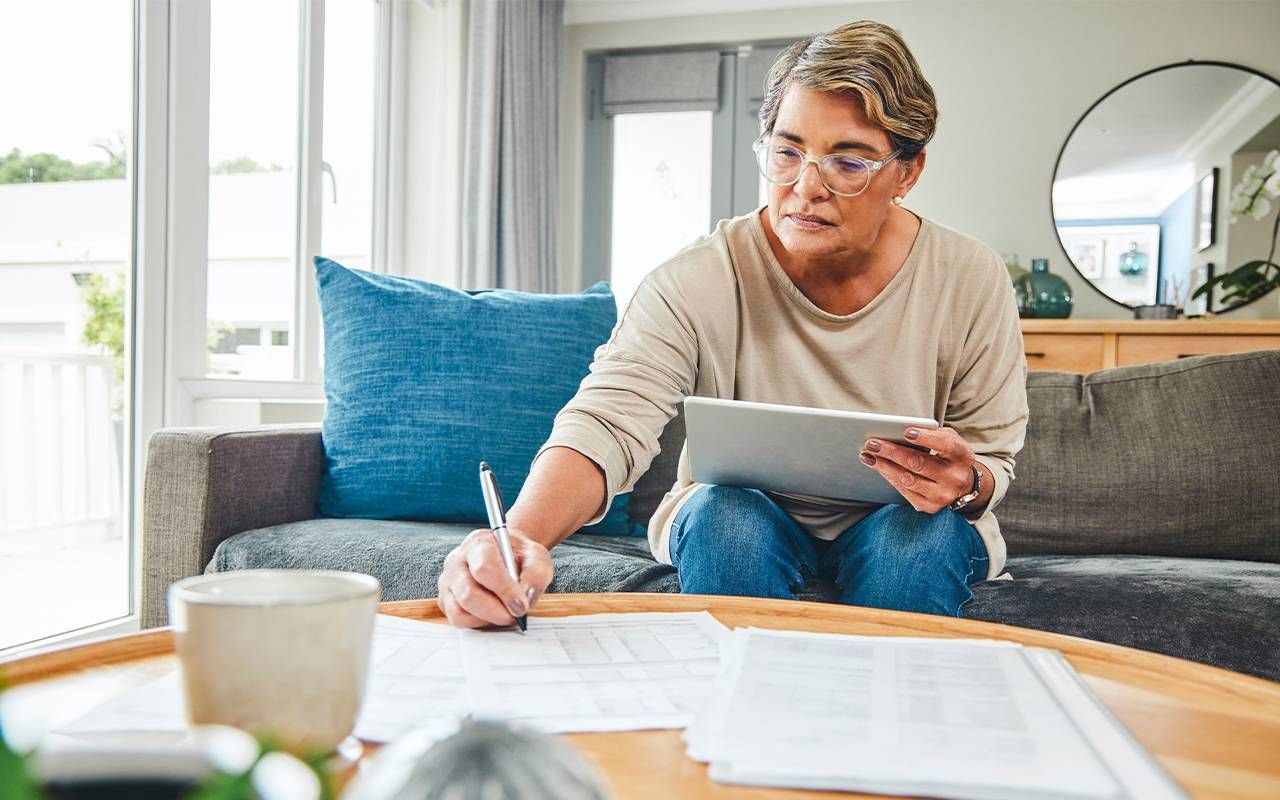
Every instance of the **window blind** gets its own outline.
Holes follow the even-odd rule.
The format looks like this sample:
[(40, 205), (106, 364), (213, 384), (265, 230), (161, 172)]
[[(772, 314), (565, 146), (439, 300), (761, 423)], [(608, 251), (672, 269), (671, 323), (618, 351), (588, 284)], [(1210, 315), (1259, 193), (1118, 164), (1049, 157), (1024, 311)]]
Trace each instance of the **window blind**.
[(605, 115), (669, 111), (719, 110), (719, 51), (688, 51), (657, 54), (629, 55), (612, 55), (605, 59), (602, 105)]

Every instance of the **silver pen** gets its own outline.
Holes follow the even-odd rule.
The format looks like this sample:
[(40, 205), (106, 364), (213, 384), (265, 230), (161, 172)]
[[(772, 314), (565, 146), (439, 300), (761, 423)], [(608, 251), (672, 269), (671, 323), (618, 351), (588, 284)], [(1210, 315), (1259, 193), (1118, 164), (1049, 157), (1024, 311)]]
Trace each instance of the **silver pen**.
[[(479, 466), (479, 476), (490, 527), (495, 538), (506, 570), (513, 581), (519, 580), (509, 536), (504, 505), (496, 479), (488, 463), (482, 461)], [(517, 624), (522, 632), (527, 631), (527, 615), (522, 615), (515, 618)]]

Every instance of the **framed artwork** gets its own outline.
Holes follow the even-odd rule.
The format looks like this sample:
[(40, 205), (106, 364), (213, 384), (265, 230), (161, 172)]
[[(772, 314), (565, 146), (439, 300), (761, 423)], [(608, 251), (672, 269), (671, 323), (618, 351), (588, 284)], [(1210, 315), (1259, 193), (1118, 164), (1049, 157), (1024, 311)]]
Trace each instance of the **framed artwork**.
[(1211, 261), (1191, 268), (1189, 275), (1189, 286), (1186, 292), (1187, 299), (1183, 313), (1188, 317), (1199, 316), (1213, 312), (1213, 304), (1212, 291), (1196, 299), (1191, 299), (1190, 296), (1201, 286), (1214, 278), (1215, 268)]
[[(1153, 304), (1157, 302), (1157, 284), (1161, 269), (1160, 236), (1161, 226), (1155, 222), (1113, 225), (1058, 225), (1057, 231), (1064, 250), (1082, 276), (1086, 276), (1085, 268), (1101, 273), (1094, 277), (1085, 277), (1093, 286), (1113, 299), (1130, 306)], [(1091, 266), (1087, 260), (1096, 256), (1099, 267)], [(1077, 255), (1082, 253), (1085, 258), (1083, 269)]]
[(1216, 191), (1218, 168), (1214, 167), (1198, 180), (1197, 184), (1196, 245), (1196, 252), (1202, 251), (1212, 245), (1216, 239), (1216, 208), (1217, 200)]
[(1102, 278), (1106, 252), (1105, 251), (1106, 240), (1100, 237), (1074, 238), (1070, 243), (1067, 251), (1069, 257), (1083, 276), (1088, 279)]

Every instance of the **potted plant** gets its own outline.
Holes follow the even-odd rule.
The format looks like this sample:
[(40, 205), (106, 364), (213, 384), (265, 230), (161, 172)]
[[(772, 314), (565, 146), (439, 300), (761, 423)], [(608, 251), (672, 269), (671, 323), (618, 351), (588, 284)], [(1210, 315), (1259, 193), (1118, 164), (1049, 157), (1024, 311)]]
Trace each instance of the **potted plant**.
[[(1198, 298), (1210, 292), (1215, 285), (1223, 290), (1222, 303), (1244, 303), (1261, 296), (1280, 285), (1280, 265), (1275, 262), (1277, 235), (1280, 230), (1280, 212), (1273, 224), (1269, 251), (1265, 259), (1249, 261), (1238, 267), (1215, 277), (1196, 289), (1191, 298)], [(1280, 198), (1280, 151), (1271, 150), (1260, 165), (1250, 165), (1244, 172), (1239, 183), (1232, 189), (1230, 209), (1233, 224), (1244, 216), (1260, 221), (1266, 218), (1279, 203), (1273, 203), (1273, 199)]]

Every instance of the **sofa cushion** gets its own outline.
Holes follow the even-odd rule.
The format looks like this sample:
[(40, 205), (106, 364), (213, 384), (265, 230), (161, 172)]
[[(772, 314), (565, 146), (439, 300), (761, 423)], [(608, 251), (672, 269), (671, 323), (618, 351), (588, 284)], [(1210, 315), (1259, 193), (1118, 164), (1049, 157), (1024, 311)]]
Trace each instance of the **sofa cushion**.
[[(1280, 565), (1233, 561), (1122, 556), (1021, 556), (1009, 560), (1013, 581), (990, 581), (974, 585), (975, 600), (965, 608), (966, 617), (1089, 638), (1195, 660), (1280, 681)], [(382, 581), (385, 601), (433, 597), (445, 557), (471, 529), (470, 525), (363, 520), (317, 519), (239, 533), (220, 543), (208, 568), (215, 571), (256, 568), (344, 569), (369, 573)], [(579, 533), (551, 551), (556, 571), (552, 592), (678, 592), (681, 588), (674, 568), (654, 562), (644, 540)], [(835, 596), (830, 583), (813, 579), (801, 591), (802, 600), (832, 600)]]
[(1210, 356), (1099, 371), (1084, 376), (1064, 373), (1029, 373), (1027, 390), (1030, 413), (1025, 447), (1017, 458), (1016, 477), (997, 513), (1010, 554), (1143, 554), (1280, 562), (1280, 491), (1276, 483), (1276, 464), (1280, 462), (1280, 349), (1228, 355)]
[(1027, 556), (1010, 558), (1008, 565), (1014, 581), (988, 581), (974, 586), (975, 600), (964, 609), (966, 617), (1077, 636), (1175, 656), (1279, 681), (1280, 677), (1280, 565), (1215, 559), (1187, 559), (1134, 556)]
[[(320, 518), (243, 532), (228, 538), (218, 545), (209, 568), (213, 571), (268, 568), (351, 570), (371, 574), (383, 584), (383, 600), (417, 599), (437, 596), (437, 582), (445, 557), (475, 526), (470, 524)], [(654, 562), (645, 539), (579, 533), (552, 550), (555, 573), (550, 592), (673, 592), (680, 591), (674, 568)]]
[[(465, 292), (417, 280), (348, 269), (328, 259), (315, 259), (326, 346), (324, 380), (327, 406), (322, 429), (326, 463), (319, 503), (324, 516), (482, 523), (487, 520), (476, 468), (481, 460), (490, 462), (509, 503), (518, 496), (534, 456), (550, 434), (556, 413), (571, 399), (590, 366), (595, 349), (608, 338), (616, 319), (616, 302), (605, 283), (575, 295), (532, 294), (502, 290)], [(632, 534), (623, 494), (596, 532)]]

